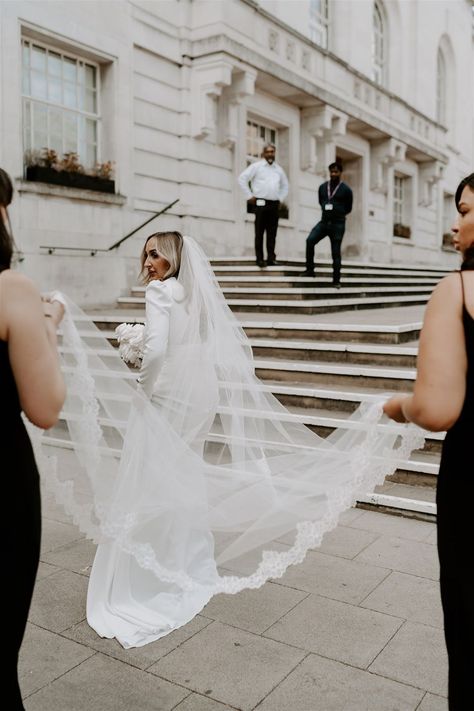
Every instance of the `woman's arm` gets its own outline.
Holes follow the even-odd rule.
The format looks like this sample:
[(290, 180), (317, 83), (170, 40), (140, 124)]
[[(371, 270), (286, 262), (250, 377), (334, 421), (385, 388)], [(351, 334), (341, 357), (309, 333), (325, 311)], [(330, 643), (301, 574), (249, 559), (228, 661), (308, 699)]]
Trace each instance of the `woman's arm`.
[(413, 395), (398, 395), (390, 399), (384, 406), (385, 413), (394, 420), (401, 422), (408, 420), (428, 430), (435, 431), (443, 431), (449, 429), (458, 419), (464, 403), (466, 387), (467, 359), (462, 318), (462, 288), (459, 274), (452, 274), (442, 280), (434, 290), (427, 307), (423, 327), (420, 335), (417, 374)]
[(55, 302), (49, 305), (52, 317), (45, 317), (43, 306), (39, 292), (29, 279), (19, 273), (9, 272), (4, 274), (2, 288), (2, 299), (10, 361), (16, 384), (22, 409), (32, 423), (43, 429), (48, 429), (55, 424), (65, 399), (65, 387), (60, 368), (56, 342), (56, 327), (62, 317), (63, 307)]
[(151, 397), (158, 375), (163, 363), (168, 345), (169, 329), (169, 322), (172, 303), (171, 290), (173, 285), (169, 282), (156, 280), (149, 283), (146, 289), (146, 325), (142, 364), (138, 381), (147, 396)]

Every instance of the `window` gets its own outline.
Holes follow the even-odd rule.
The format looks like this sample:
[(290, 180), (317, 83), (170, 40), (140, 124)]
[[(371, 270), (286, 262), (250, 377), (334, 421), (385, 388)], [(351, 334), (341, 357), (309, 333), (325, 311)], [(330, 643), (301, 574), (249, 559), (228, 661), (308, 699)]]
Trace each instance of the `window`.
[(25, 151), (38, 150), (45, 148), (53, 149), (59, 154), (74, 152), (79, 155), (79, 160), (85, 168), (93, 167), (98, 159), (99, 91), (99, 67), (95, 64), (29, 40), (24, 40), (22, 44), (23, 58), (22, 78), (24, 147)]
[(249, 164), (260, 159), (263, 148), (266, 143), (273, 143), (277, 148), (277, 131), (275, 128), (254, 122), (248, 119), (247, 124), (246, 149), (247, 156), (247, 164)]
[(454, 250), (453, 239), (453, 234), (451, 229), (455, 220), (456, 212), (453, 194), (444, 192), (443, 195), (442, 207), (443, 211), (442, 216), (442, 228), (443, 232), (442, 239), (442, 245), (444, 249)]
[(446, 62), (442, 50), (439, 48), (437, 56), (437, 67), (436, 90), (436, 120), (442, 124), (446, 124), (446, 104), (447, 84), (446, 80), (447, 76), (446, 67)]
[(409, 238), (411, 235), (411, 230), (407, 218), (408, 209), (409, 185), (410, 178), (395, 174), (393, 186), (393, 235), (398, 237)]
[(323, 48), (328, 48), (328, 36), (329, 14), (329, 0), (310, 0), (310, 9), (309, 7), (310, 16), (309, 27), (311, 40)]
[(377, 84), (382, 85), (385, 83), (386, 67), (386, 35), (385, 26), (382, 9), (378, 2), (374, 2), (373, 9), (372, 53), (372, 78)]

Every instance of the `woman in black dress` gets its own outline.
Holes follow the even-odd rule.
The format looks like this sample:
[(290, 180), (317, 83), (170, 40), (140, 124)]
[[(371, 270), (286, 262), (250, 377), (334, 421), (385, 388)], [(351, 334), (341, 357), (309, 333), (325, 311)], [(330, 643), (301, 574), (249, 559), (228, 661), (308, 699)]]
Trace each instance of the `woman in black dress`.
[(1, 383), (0, 428), (2, 460), (2, 481), (4, 505), (1, 521), (2, 561), (7, 574), (2, 585), (4, 637), (2, 671), (2, 696), (10, 711), (24, 710), (19, 687), (17, 671), (18, 655), (24, 633), (39, 560), (41, 525), (41, 507), (38, 474), (30, 442), (21, 417), (22, 410), (30, 421), (44, 429), (51, 427), (56, 421), (64, 400), (65, 390), (59, 366), (56, 344), (56, 328), (62, 318), (63, 306), (56, 301), (43, 303), (37, 289), (29, 279), (10, 270), (12, 247), (7, 208), (12, 198), (12, 184), (7, 174), (0, 168), (0, 379)]
[(441, 595), (444, 615), (445, 634), (449, 663), (449, 711), (466, 711), (474, 706), (474, 676), (472, 670), (474, 627), (473, 591), (467, 567), (471, 565), (474, 540), (474, 529), (472, 523), (472, 509), (474, 498), (474, 470), (471, 441), (474, 431), (474, 173), (460, 182), (454, 199), (459, 216), (453, 229), (455, 246), (463, 256), (462, 271), (446, 276), (435, 289), (428, 305), (420, 338), (417, 378), (412, 396), (396, 396), (386, 403), (385, 412), (397, 422), (410, 421), (432, 431), (448, 430), (443, 447), (437, 490), (437, 516)]

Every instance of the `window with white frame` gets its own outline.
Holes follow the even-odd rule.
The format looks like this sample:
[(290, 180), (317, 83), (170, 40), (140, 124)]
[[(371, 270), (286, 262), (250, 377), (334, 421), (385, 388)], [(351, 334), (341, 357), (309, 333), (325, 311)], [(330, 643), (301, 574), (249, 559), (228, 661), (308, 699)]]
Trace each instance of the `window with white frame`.
[(444, 124), (446, 123), (447, 83), (446, 63), (444, 55), (440, 47), (437, 54), (437, 66), (436, 89), (436, 118), (439, 123)]
[(393, 236), (407, 238), (411, 237), (411, 229), (408, 218), (410, 207), (409, 203), (410, 195), (410, 178), (399, 174), (395, 174), (393, 182)]
[(73, 152), (78, 154), (81, 164), (86, 168), (92, 168), (98, 160), (98, 132), (100, 118), (99, 107), (99, 66), (92, 62), (26, 38), (22, 43), (23, 58), (22, 71), (23, 123), (24, 147), (25, 151), (34, 151), (49, 148), (60, 154)]
[(273, 143), (277, 148), (277, 130), (273, 127), (256, 122), (252, 120), (247, 120), (246, 151), (247, 165), (260, 159), (264, 145), (268, 143)]
[(386, 30), (382, 8), (379, 2), (375, 1), (373, 7), (372, 47), (372, 78), (378, 85), (384, 85), (386, 78), (386, 67), (387, 43)]
[(329, 9), (329, 0), (310, 0), (309, 14), (310, 14), (309, 26), (310, 36), (311, 40), (323, 48), (328, 48)]

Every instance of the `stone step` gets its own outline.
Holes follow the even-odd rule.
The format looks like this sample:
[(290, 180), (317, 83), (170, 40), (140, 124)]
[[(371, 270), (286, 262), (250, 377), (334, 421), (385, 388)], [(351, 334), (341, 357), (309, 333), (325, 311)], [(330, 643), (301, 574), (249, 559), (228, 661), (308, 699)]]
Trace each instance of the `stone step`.
[(271, 338), (251, 338), (250, 341), (254, 356), (265, 358), (304, 361), (311, 361), (358, 364), (368, 364), (384, 366), (392, 366), (412, 368), (416, 367), (417, 345), (397, 346), (393, 345), (355, 344), (306, 340), (283, 340)]
[[(359, 496), (357, 506), (361, 508), (387, 512), (397, 515), (402, 515), (420, 519), (433, 520), (436, 515), (435, 491), (433, 487), (420, 484), (404, 484), (388, 480), (382, 486), (378, 486), (374, 492)], [(47, 435), (47, 444), (53, 456), (56, 448), (72, 449), (72, 444), (59, 433), (51, 433)], [(112, 447), (101, 448), (101, 454), (108, 457), (119, 458), (119, 450)]]
[(300, 382), (340, 386), (351, 385), (362, 388), (367, 387), (398, 391), (411, 391), (417, 374), (415, 369), (387, 366), (339, 364), (314, 361), (301, 361), (283, 360), (275, 358), (255, 358), (256, 376), (264, 380), (274, 380), (286, 382)]
[(404, 295), (394, 296), (355, 298), (345, 298), (336, 296), (331, 299), (310, 300), (306, 301), (274, 300), (262, 303), (260, 299), (227, 299), (227, 303), (234, 312), (250, 312), (284, 314), (305, 314), (312, 315), (364, 309), (385, 308), (406, 306), (425, 305), (429, 298), (429, 294), (409, 296)]
[[(279, 300), (269, 300), (266, 304), (258, 299), (227, 299), (228, 306), (235, 312), (243, 311), (250, 312), (309, 314), (327, 313), (351, 310), (395, 307), (426, 304), (430, 294), (425, 294), (357, 298), (340, 298), (336, 295), (331, 299), (323, 299), (303, 301)], [(133, 309), (144, 308), (144, 297), (119, 297), (116, 302), (120, 308), (129, 308)]]
[[(333, 341), (352, 343), (399, 344), (414, 341), (419, 337), (421, 322), (400, 325), (352, 324), (341, 324), (288, 321), (264, 321), (242, 319), (241, 324), (249, 338), (284, 339), (310, 340)], [(92, 314), (95, 324), (100, 330), (108, 333), (107, 337), (114, 337), (114, 329), (121, 323), (144, 323), (144, 311), (135, 314), (131, 311), (122, 313), (98, 313)], [(93, 336), (94, 331), (90, 331), (88, 335)]]
[[(450, 271), (444, 267), (432, 265), (428, 266), (391, 263), (365, 262), (347, 259), (343, 255), (343, 265), (347, 268), (352, 268), (364, 271), (371, 270), (379, 270), (384, 272), (405, 271), (426, 273), (431, 272), (435, 274), (444, 274)], [(255, 263), (255, 257), (250, 256), (244, 257), (231, 257), (224, 256), (209, 259), (213, 269), (230, 266), (240, 267), (247, 266), (258, 268)], [(278, 260), (278, 264), (274, 267), (266, 267), (273, 270), (279, 266), (286, 266), (297, 269), (305, 269), (305, 262), (302, 258), (298, 260)], [(332, 268), (332, 259), (315, 259), (315, 268)]]
[(384, 485), (377, 487), (373, 493), (358, 497), (357, 507), (369, 510), (422, 520), (431, 521), (436, 521), (436, 494), (434, 488), (414, 484), (410, 485), (386, 481)]
[[(332, 289), (332, 276), (318, 276), (314, 278), (303, 277), (263, 276), (219, 277), (219, 284), (224, 291), (229, 287), (236, 288), (252, 287), (267, 288), (290, 289), (294, 288), (307, 289), (320, 288), (328, 290)], [(431, 287), (432, 290), (439, 280), (428, 277), (420, 277), (412, 278), (408, 275), (404, 278), (400, 277), (382, 278), (377, 277), (351, 276), (344, 275), (343, 288), (349, 287), (353, 288), (399, 286)], [(144, 287), (138, 287), (132, 290), (133, 295), (139, 296)]]
[(430, 285), (410, 286), (412, 285), (371, 287), (361, 286), (352, 287), (343, 285), (340, 289), (320, 287), (304, 288), (294, 288), (252, 287), (248, 288), (239, 286), (235, 287), (225, 287), (223, 291), (226, 298), (229, 302), (233, 299), (239, 299), (277, 300), (282, 299), (294, 301), (299, 300), (307, 301), (314, 300), (318, 303), (319, 299), (340, 299), (372, 297), (398, 296), (402, 295), (415, 296), (429, 296), (434, 288)]
[[(438, 281), (451, 272), (448, 270), (436, 271), (420, 269), (411, 269), (405, 268), (389, 270), (385, 269), (348, 267), (344, 262), (342, 268), (342, 278), (349, 276), (363, 278), (372, 276), (389, 280), (395, 277), (405, 277), (412, 280), (430, 278)], [(214, 266), (213, 270), (218, 280), (222, 277), (253, 276), (265, 277), (269, 276), (278, 277), (299, 277), (305, 269), (304, 263), (298, 266), (279, 264), (279, 265), (261, 268), (255, 265), (243, 266)], [(316, 279), (322, 276), (332, 277), (332, 266), (315, 266)]]
[[(348, 420), (350, 413), (335, 413), (318, 408), (308, 412), (303, 409), (294, 407), (273, 415), (283, 423), (292, 423), (303, 424), (324, 439), (338, 428), (360, 428), (359, 423)], [(413, 452), (408, 459), (400, 463), (399, 467), (388, 479), (393, 482), (435, 487), (439, 466), (439, 454), (428, 447), (424, 450)], [(123, 431), (126, 426), (126, 421), (113, 420), (103, 411), (99, 418), (100, 425), (104, 430)], [(227, 436), (222, 430), (217, 420), (212, 427), (210, 441), (220, 443), (228, 440)], [(54, 436), (65, 435), (64, 422), (66, 415), (62, 413), (59, 425), (50, 434)], [(123, 401), (125, 397), (112, 395), (108, 392), (98, 394), (109, 401)], [(248, 415), (254, 420), (259, 418), (266, 419), (267, 411), (257, 412), (253, 410)], [(391, 424), (388, 422), (380, 426), (390, 428)], [(108, 434), (108, 440), (113, 441), (113, 437)], [(219, 412), (227, 412), (225, 408)]]
[(392, 325), (388, 324), (315, 323), (312, 319), (308, 322), (273, 320), (251, 320), (240, 314), (240, 322), (249, 338), (270, 338), (287, 340), (291, 339), (302, 340), (333, 341), (355, 343), (388, 344), (397, 344), (406, 343), (418, 339), (421, 328), (421, 322)]
[[(320, 290), (324, 294), (332, 291), (333, 285), (332, 276), (320, 276), (316, 278), (300, 277), (269, 276), (219, 277), (219, 284), (224, 291), (235, 288), (251, 290), (256, 289), (286, 289), (285, 293), (291, 289)], [(439, 280), (431, 277), (420, 277), (412, 278), (408, 275), (401, 277), (387, 279), (385, 278), (360, 276), (344, 276), (342, 288), (363, 289), (382, 287), (386, 289), (399, 287), (426, 288), (433, 289)], [(143, 296), (145, 292), (145, 286), (137, 285), (131, 289), (131, 296)]]

